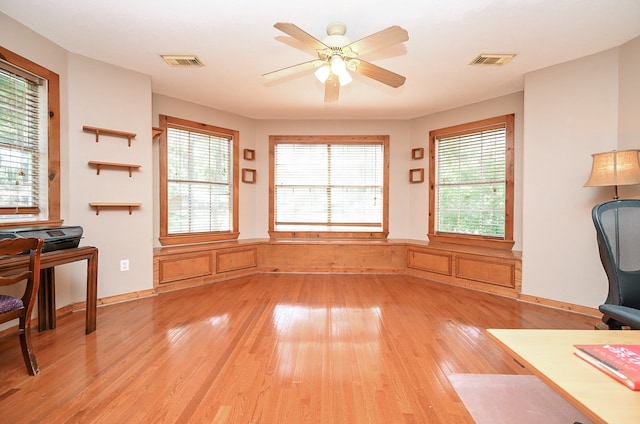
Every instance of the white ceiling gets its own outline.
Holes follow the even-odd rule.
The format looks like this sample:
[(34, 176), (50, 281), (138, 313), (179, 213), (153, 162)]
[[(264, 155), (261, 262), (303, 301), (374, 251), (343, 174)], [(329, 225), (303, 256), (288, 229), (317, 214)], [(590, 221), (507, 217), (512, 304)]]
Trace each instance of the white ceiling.
[[(0, 0), (0, 11), (71, 52), (151, 75), (154, 92), (257, 119), (409, 119), (522, 90), (525, 73), (622, 45), (640, 34), (640, 0), (366, 0), (224, 0)], [(407, 80), (404, 86), (394, 89), (360, 75), (354, 75), (354, 81), (342, 89), (337, 103), (323, 103), (324, 89), (310, 71), (277, 82), (265, 82), (261, 74), (315, 58), (297, 42), (273, 27), (275, 22), (292, 22), (318, 39), (324, 39), (327, 23), (342, 21), (347, 25), (347, 36), (353, 41), (393, 25), (399, 25), (409, 32), (407, 43), (371, 53), (363, 59), (405, 76)], [(206, 65), (203, 69), (172, 69), (162, 61), (159, 54), (196, 54)], [(467, 64), (480, 53), (518, 53), (513, 62), (501, 67), (480, 67)]]

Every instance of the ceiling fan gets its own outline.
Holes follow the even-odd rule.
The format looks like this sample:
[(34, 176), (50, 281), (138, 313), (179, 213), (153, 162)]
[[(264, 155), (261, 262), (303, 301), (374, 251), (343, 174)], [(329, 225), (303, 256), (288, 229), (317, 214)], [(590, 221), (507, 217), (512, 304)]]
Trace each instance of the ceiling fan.
[(273, 27), (316, 50), (318, 58), (313, 60), (263, 74), (264, 79), (271, 80), (288, 76), (307, 70), (316, 68), (315, 75), (325, 86), (324, 102), (333, 102), (338, 99), (340, 87), (350, 83), (352, 78), (348, 71), (354, 71), (395, 88), (402, 86), (406, 79), (405, 77), (360, 59), (359, 56), (390, 46), (407, 41), (409, 37), (407, 31), (398, 26), (392, 26), (356, 41), (352, 42), (345, 36), (346, 30), (346, 24), (338, 22), (332, 23), (327, 26), (327, 37), (321, 41), (309, 34), (292, 23), (284, 23), (278, 22)]

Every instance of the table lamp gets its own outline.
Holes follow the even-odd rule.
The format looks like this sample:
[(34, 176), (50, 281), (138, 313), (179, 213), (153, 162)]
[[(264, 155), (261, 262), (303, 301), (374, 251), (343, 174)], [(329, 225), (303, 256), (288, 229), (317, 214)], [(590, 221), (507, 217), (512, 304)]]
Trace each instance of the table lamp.
[(614, 200), (618, 200), (618, 186), (640, 184), (640, 165), (639, 154), (640, 150), (632, 149), (632, 150), (614, 151), (592, 154), (593, 160), (591, 173), (588, 180), (584, 185), (585, 187), (604, 186), (614, 186)]

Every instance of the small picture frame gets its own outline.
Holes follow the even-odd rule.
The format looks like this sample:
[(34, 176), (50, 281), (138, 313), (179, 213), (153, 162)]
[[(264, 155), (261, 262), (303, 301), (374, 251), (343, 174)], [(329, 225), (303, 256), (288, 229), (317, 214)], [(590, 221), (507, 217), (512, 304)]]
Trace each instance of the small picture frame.
[(413, 160), (422, 159), (424, 158), (424, 148), (415, 148), (411, 150), (411, 157)]
[(244, 149), (243, 152), (243, 158), (246, 160), (252, 161), (255, 160), (255, 150), (249, 149)]
[(247, 183), (256, 183), (256, 181), (257, 173), (255, 169), (243, 168), (242, 171), (242, 182)]
[(424, 168), (417, 168), (413, 169), (409, 169), (409, 179), (410, 183), (420, 183), (424, 182)]

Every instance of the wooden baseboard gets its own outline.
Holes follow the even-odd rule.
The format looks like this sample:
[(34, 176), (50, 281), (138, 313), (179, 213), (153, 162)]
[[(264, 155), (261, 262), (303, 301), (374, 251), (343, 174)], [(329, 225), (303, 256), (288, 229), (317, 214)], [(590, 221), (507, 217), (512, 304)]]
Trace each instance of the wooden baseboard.
[(569, 303), (524, 294), (520, 294), (518, 298), (520, 301), (537, 304), (552, 308), (565, 310), (583, 315), (592, 316), (595, 318), (600, 319), (602, 315), (597, 308), (593, 308)]
[[(147, 290), (133, 292), (97, 299), (97, 306), (119, 303), (157, 295), (157, 294), (152, 288)], [(56, 309), (56, 318), (61, 317), (73, 312), (82, 311), (86, 310), (86, 301), (78, 302)], [(32, 320), (37, 322), (37, 317)]]

